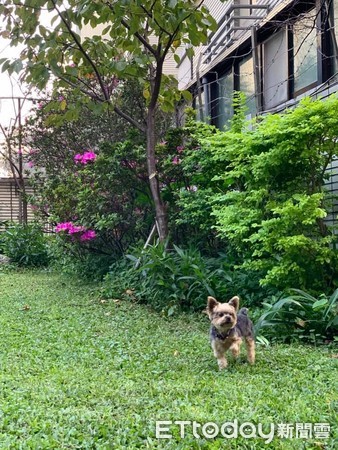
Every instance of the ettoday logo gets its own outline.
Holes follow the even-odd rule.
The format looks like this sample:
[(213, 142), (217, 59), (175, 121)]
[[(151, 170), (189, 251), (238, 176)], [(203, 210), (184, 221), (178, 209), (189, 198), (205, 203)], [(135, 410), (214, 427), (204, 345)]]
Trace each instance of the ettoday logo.
[(297, 423), (293, 424), (289, 423), (269, 424), (256, 424), (249, 422), (244, 422), (240, 424), (237, 419), (230, 422), (225, 422), (219, 425), (214, 422), (201, 423), (194, 421), (179, 420), (175, 421), (156, 421), (156, 439), (173, 439), (172, 432), (178, 430), (183, 440), (188, 434), (192, 435), (195, 439), (212, 439), (222, 437), (229, 440), (241, 437), (245, 439), (262, 438), (265, 444), (269, 444), (276, 437), (280, 439), (309, 439), (313, 438), (320, 439), (328, 439), (330, 435), (330, 424), (326, 423)]

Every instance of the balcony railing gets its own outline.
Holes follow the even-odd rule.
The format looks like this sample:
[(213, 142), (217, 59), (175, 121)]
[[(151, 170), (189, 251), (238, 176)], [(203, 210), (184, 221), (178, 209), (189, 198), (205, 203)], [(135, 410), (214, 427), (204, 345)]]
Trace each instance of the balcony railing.
[(225, 49), (234, 43), (247, 30), (265, 17), (269, 10), (269, 0), (266, 0), (266, 3), (258, 4), (250, 4), (248, 0), (246, 4), (240, 3), (240, 0), (229, 0), (224, 6), (224, 13), (218, 24), (218, 29), (209, 35), (209, 42), (204, 54), (206, 57), (202, 63), (206, 64), (210, 63), (212, 59)]

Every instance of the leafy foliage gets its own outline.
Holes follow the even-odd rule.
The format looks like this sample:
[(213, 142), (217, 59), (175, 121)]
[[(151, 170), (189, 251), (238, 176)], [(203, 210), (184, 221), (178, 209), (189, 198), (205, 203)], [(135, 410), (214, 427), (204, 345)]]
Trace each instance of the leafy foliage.
[[(116, 80), (128, 80), (138, 77), (143, 83), (142, 90), (147, 101), (156, 100), (148, 82), (158, 75), (160, 83), (159, 102), (164, 109), (170, 108), (178, 90), (173, 89), (174, 78), (162, 75), (163, 61), (170, 50), (176, 54), (179, 47), (186, 44), (198, 45), (206, 41), (208, 30), (216, 28), (216, 23), (204, 5), (192, 1), (158, 2), (130, 0), (122, 2), (94, 2), (87, 0), (76, 1), (72, 0), (60, 8), (59, 2), (46, 0), (35, 2), (26, 2), (24, 7), (11, 0), (3, 0), (0, 10), (6, 24), (1, 36), (11, 40), (12, 46), (25, 45), (19, 59), (13, 61), (2, 59), (2, 71), (6, 70), (10, 73), (24, 71), (26, 81), (35, 83), (41, 90), (52, 77), (54, 86), (63, 87), (70, 85), (80, 93), (87, 94), (87, 102), (99, 102), (104, 110), (110, 101), (115, 97), (117, 86)], [(41, 20), (42, 11), (48, 7), (52, 29), (44, 25)], [(77, 34), (89, 26), (94, 31), (90, 37)], [(157, 38), (156, 43), (149, 44), (150, 36)], [(92, 108), (98, 108), (99, 104), (92, 103)], [(192, 48), (187, 50), (190, 57), (193, 52)], [(157, 66), (159, 71), (153, 71)], [(75, 107), (72, 114), (76, 114)]]
[(36, 224), (13, 224), (15, 223), (9, 225), (3, 233), (1, 233), (1, 244), (2, 250), (12, 261), (20, 266), (43, 266), (47, 265), (49, 261), (47, 239), (43, 233), (40, 226)]
[(116, 259), (116, 255), (102, 253), (97, 246), (92, 243), (89, 245), (84, 245), (79, 241), (72, 241), (64, 236), (56, 235), (48, 239), (48, 253), (51, 267), (56, 271), (72, 277), (76, 276), (83, 281), (101, 281), (104, 275), (108, 272), (110, 267)]
[(319, 343), (326, 339), (331, 340), (337, 335), (338, 325), (338, 289), (329, 297), (325, 294), (315, 297), (301, 290), (294, 289), (292, 294), (285, 297), (275, 298), (269, 303), (263, 303), (264, 307), (264, 311), (256, 323), (256, 333), (279, 340), (288, 341), (299, 338), (315, 343)]
[(335, 235), (326, 225), (324, 220), (330, 208), (331, 197), (325, 190), (324, 186), (327, 176), (326, 169), (337, 154), (338, 116), (338, 101), (335, 96), (325, 101), (304, 99), (298, 107), (279, 115), (269, 115), (256, 124), (253, 130), (231, 131), (215, 135), (210, 141), (215, 150), (215, 159), (225, 166), (225, 170), (215, 178), (218, 182), (218, 189), (223, 192), (213, 197), (213, 213), (217, 221), (217, 229), (221, 236), (228, 241), (241, 260), (241, 267), (265, 272), (265, 276), (261, 279), (261, 284), (283, 289), (292, 286), (320, 291), (334, 285), (337, 272), (337, 255), (334, 249)]
[(169, 219), (171, 224), (171, 237), (177, 245), (185, 247), (191, 246), (199, 249), (202, 253), (214, 255), (225, 248), (220, 243), (213, 228), (216, 220), (211, 216), (212, 208), (211, 197), (213, 193), (212, 188), (213, 184), (212, 179), (219, 169), (218, 164), (213, 161), (211, 146), (200, 144), (220, 132), (214, 127), (195, 120), (195, 112), (190, 109), (186, 109), (186, 123), (184, 127), (171, 129), (166, 133), (164, 141), (158, 144), (159, 165), (159, 175), (162, 186), (162, 195), (168, 206)]
[(139, 253), (127, 256), (131, 263), (122, 260), (111, 267), (110, 273), (106, 275), (103, 290), (104, 296), (115, 297), (123, 296), (135, 301), (147, 303), (158, 309), (163, 309), (169, 316), (179, 310), (193, 310), (197, 311), (205, 308), (207, 295), (217, 296), (226, 299), (233, 296), (231, 278), (224, 269), (224, 260), (220, 258), (205, 258), (197, 251), (193, 249), (183, 249), (176, 246), (169, 252), (162, 243), (148, 248)]
[[(62, 171), (74, 162), (74, 155), (87, 149), (97, 149), (99, 145), (105, 142), (121, 142), (133, 136), (136, 140), (145, 142), (143, 135), (124, 120), (116, 114), (105, 112), (97, 112), (92, 110), (89, 104), (81, 104), (77, 107), (78, 97), (71, 88), (63, 88), (50, 97), (41, 95), (41, 100), (35, 103), (22, 129), (22, 139), (26, 147), (31, 149), (29, 160), (34, 164), (34, 168), (43, 169), (48, 177), (55, 177)], [(142, 121), (145, 113), (145, 107), (140, 86), (136, 81), (128, 81), (119, 88), (119, 105), (128, 113), (132, 114), (137, 121)], [(76, 107), (78, 116), (64, 120), (64, 113)], [(170, 119), (166, 117), (166, 121), (170, 123)], [(163, 127), (159, 124), (161, 132)]]

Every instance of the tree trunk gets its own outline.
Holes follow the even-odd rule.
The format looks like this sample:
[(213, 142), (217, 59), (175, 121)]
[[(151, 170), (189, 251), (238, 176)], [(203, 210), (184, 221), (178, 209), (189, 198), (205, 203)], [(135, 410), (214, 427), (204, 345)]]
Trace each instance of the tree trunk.
[(168, 221), (166, 207), (162, 200), (160, 192), (160, 187), (156, 165), (155, 146), (156, 146), (155, 123), (155, 108), (153, 107), (148, 109), (147, 120), (147, 128), (146, 132), (147, 142), (147, 162), (148, 174), (151, 192), (154, 203), (157, 226), (160, 241), (164, 241), (168, 236)]

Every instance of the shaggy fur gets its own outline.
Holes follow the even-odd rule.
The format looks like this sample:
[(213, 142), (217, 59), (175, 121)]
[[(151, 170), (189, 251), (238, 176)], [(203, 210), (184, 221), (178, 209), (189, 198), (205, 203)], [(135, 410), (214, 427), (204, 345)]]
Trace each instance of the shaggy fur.
[(255, 345), (253, 327), (252, 322), (248, 316), (248, 311), (245, 307), (238, 311), (239, 307), (239, 297), (235, 295), (229, 302), (225, 303), (218, 302), (214, 297), (208, 297), (207, 313), (211, 322), (211, 326), (210, 335), (212, 348), (220, 369), (227, 368), (227, 360), (225, 356), (225, 351), (230, 350), (235, 358), (239, 357), (240, 347), (244, 339), (247, 350), (247, 357), (250, 364), (254, 364), (255, 360)]

